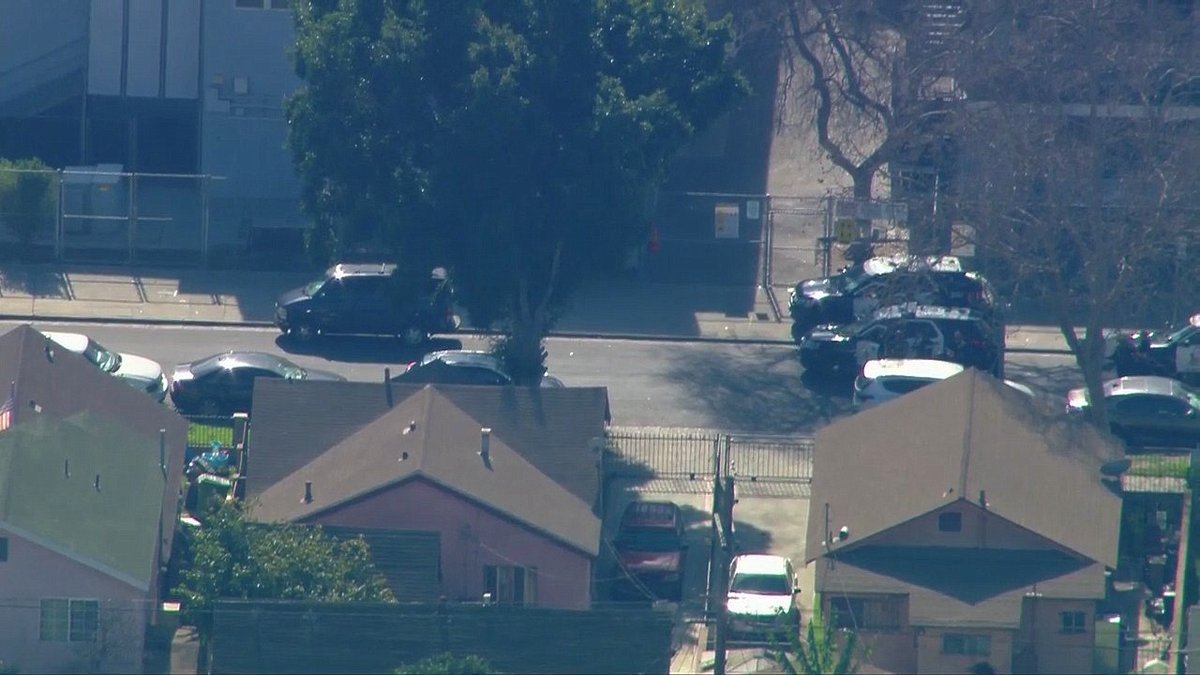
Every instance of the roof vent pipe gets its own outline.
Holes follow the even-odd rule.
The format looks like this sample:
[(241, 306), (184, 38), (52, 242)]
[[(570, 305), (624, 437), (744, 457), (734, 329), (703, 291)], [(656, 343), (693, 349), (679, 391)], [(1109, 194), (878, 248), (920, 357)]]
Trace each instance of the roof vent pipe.
[(303, 503), (307, 504), (313, 502), (312, 489), (312, 481), (305, 481), (305, 490), (303, 499)]
[(480, 429), (481, 437), (481, 444), (479, 454), (485, 461), (490, 459), (490, 441), (491, 429), (487, 427), (483, 427)]
[(393, 394), (390, 370), (389, 366), (384, 368), (384, 378), (386, 402), (390, 409), (393, 405)]
[(160, 428), (159, 432), (160, 436), (159, 448), (160, 454), (160, 469), (165, 477), (167, 469), (166, 462), (166, 439), (165, 441), (166, 432), (166, 428)]

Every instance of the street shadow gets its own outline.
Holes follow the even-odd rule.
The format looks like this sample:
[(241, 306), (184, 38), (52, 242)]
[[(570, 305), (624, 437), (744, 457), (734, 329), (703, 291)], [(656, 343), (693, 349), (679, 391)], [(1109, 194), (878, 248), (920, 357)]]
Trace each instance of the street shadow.
[(852, 412), (848, 387), (821, 387), (810, 389), (801, 374), (801, 366), (793, 351), (755, 347), (748, 347), (737, 352), (682, 348), (671, 353), (665, 376), (683, 386), (690, 395), (690, 403), (703, 408), (719, 428), (743, 432), (778, 434), (809, 433), (837, 418)]
[[(276, 346), (285, 352), (291, 354), (322, 357), (331, 361), (351, 363), (394, 363), (401, 367), (405, 364), (419, 360), (426, 354), (434, 351), (463, 349), (463, 341), (452, 338), (433, 338), (424, 345), (417, 347), (407, 347), (394, 338), (363, 336), (323, 336), (309, 343), (299, 342), (283, 334), (275, 339)], [(399, 371), (392, 374), (399, 375)]]
[(73, 294), (67, 274), (49, 269), (19, 264), (13, 265), (0, 263), (0, 296), (17, 294), (28, 295), (39, 298), (73, 298)]

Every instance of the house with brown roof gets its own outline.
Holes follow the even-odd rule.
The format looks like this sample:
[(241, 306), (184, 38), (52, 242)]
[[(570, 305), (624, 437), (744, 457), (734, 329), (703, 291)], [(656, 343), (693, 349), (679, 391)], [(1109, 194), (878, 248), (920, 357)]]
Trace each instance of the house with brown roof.
[(141, 672), (146, 626), (157, 619), (163, 571), (171, 552), (187, 436), (187, 421), (151, 398), (100, 370), (82, 357), (58, 347), (29, 326), (21, 326), (0, 337), (0, 402), (7, 411), (0, 426), (0, 605), (0, 659), (22, 672)]
[[(479, 601), (487, 594), (496, 602), (580, 609), (590, 607), (592, 568), (600, 546), (600, 468), (596, 440), (603, 436), (608, 420), (607, 392), (602, 388), (531, 389), (511, 387), (373, 384), (338, 382), (265, 382), (256, 387), (247, 466), (247, 497), (254, 518), (263, 522), (292, 522), (346, 528), (435, 533), (440, 546), (440, 595), (452, 600)], [(407, 561), (390, 560), (373, 546), (376, 564), (398, 575)], [(336, 430), (313, 428), (330, 419)]]
[(1104, 478), (1100, 468), (1122, 456), (1121, 444), (1085, 423), (1049, 413), (1023, 394), (978, 371), (970, 370), (829, 426), (817, 434), (805, 558), (815, 566), (816, 586), (825, 613), (834, 612), (837, 626), (857, 630), (868, 650), (865, 670), (901, 673), (966, 672), (977, 663), (988, 663), (996, 672), (1049, 673), (1092, 672), (1098, 607), (1108, 591), (1107, 573), (1116, 569), (1121, 509), (1120, 487)]

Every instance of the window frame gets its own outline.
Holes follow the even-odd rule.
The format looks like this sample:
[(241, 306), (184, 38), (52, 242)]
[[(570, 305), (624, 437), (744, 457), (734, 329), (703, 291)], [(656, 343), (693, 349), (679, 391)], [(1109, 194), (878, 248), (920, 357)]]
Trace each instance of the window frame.
[(938, 531), (945, 533), (958, 533), (962, 532), (963, 526), (963, 515), (961, 511), (946, 511), (938, 514)]
[(9, 547), (10, 545), (8, 536), (0, 536), (0, 562), (7, 562), (9, 559)]
[(491, 601), (496, 604), (531, 606), (537, 603), (537, 566), (501, 565), (483, 565), (484, 591), (491, 594)]
[(975, 657), (991, 657), (991, 635), (972, 633), (942, 633), (942, 645), (941, 654), (946, 655), (951, 655)]
[(234, 0), (234, 8), (246, 10), (291, 10), (290, 0)]
[[(100, 603), (98, 599), (88, 598), (42, 598), (39, 603), (39, 642), (81, 643), (94, 642), (99, 634), (100, 612)], [(53, 611), (54, 615), (47, 616), (49, 611)]]
[(1082, 611), (1062, 611), (1060, 614), (1060, 632), (1066, 634), (1082, 634), (1087, 632), (1087, 619), (1086, 612)]

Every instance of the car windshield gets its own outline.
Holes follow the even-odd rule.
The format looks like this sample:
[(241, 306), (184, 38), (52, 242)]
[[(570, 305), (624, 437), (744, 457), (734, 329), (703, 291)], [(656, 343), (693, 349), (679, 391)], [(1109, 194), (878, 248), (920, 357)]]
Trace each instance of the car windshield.
[(304, 295), (311, 297), (316, 295), (326, 283), (327, 279), (321, 278), (306, 284), (303, 288)]
[(673, 529), (661, 528), (640, 528), (627, 530), (619, 534), (616, 544), (619, 549), (650, 552), (666, 552), (679, 550), (680, 544)]
[(276, 368), (283, 378), (297, 380), (303, 379), (307, 376), (307, 372), (301, 367), (291, 362), (281, 358)]
[(740, 573), (735, 575), (730, 585), (730, 591), (734, 592), (761, 595), (786, 595), (790, 593), (788, 581), (784, 576), (776, 574), (744, 574)]
[(1163, 340), (1164, 343), (1174, 343), (1182, 339), (1196, 331), (1195, 327), (1188, 325), (1172, 333)]
[(89, 339), (83, 355), (90, 361), (102, 370), (106, 372), (114, 372), (119, 369), (121, 362), (121, 357), (117, 354), (106, 349), (101, 345), (93, 340)]

